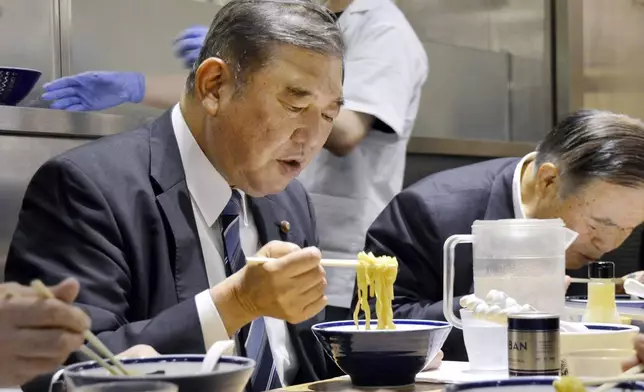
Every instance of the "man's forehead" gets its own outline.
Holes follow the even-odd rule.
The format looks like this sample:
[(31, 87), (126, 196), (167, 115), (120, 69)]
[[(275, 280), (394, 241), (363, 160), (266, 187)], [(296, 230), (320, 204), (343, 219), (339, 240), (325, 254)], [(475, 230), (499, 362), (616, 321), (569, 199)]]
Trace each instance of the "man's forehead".
[(300, 48), (282, 46), (275, 50), (269, 62), (264, 69), (266, 76), (281, 84), (285, 92), (300, 96), (322, 89), (327, 93), (340, 95), (342, 88), (342, 59)]

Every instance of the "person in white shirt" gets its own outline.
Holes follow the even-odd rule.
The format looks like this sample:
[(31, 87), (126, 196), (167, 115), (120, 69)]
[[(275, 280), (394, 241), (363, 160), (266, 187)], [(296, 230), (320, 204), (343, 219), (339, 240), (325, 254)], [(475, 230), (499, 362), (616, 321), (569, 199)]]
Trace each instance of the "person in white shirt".
[[(233, 1), (218, 11), (178, 105), (146, 126), (89, 143), (48, 161), (36, 172), (26, 192), (17, 229), (9, 251), (5, 277), (23, 283), (41, 274), (44, 281), (57, 279), (62, 275), (77, 277), (83, 286), (76, 303), (91, 316), (93, 332), (114, 352), (138, 344), (147, 344), (162, 354), (202, 353), (218, 340), (236, 339), (236, 351), (257, 361), (250, 387), (253, 392), (325, 378), (326, 358), (309, 328), (324, 317), (326, 279), (317, 244), (314, 209), (302, 185), (294, 179), (322, 147), (343, 104), (342, 91), (343, 38), (332, 16), (321, 6), (306, 0)], [(275, 259), (263, 264), (245, 263), (251, 254)]]

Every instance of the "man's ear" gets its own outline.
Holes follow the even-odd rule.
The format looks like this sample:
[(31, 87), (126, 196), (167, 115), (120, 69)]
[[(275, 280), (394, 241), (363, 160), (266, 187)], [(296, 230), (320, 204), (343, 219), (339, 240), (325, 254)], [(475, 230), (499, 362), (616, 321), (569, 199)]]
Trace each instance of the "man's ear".
[(195, 75), (194, 94), (197, 101), (201, 102), (206, 111), (212, 116), (216, 116), (220, 108), (222, 100), (229, 94), (234, 81), (229, 67), (222, 59), (215, 57), (210, 57), (202, 62), (197, 69)]
[(554, 164), (548, 162), (543, 164), (538, 168), (536, 176), (536, 188), (537, 194), (540, 200), (553, 200), (558, 196), (561, 184), (559, 170)]

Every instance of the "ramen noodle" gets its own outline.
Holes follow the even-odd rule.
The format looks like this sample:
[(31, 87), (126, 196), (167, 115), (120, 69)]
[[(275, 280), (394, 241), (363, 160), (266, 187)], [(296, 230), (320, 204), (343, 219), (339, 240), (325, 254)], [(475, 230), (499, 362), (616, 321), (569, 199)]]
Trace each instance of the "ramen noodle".
[(365, 329), (369, 331), (371, 322), (371, 311), (369, 302), (369, 298), (375, 296), (376, 300), (377, 329), (394, 329), (392, 304), (393, 294), (393, 285), (397, 275), (398, 264), (395, 257), (384, 256), (376, 257), (371, 253), (360, 252), (357, 257), (359, 265), (356, 269), (357, 279), (358, 301), (353, 315), (356, 328), (359, 324), (358, 319), (360, 310), (364, 311), (365, 317)]
[(580, 379), (575, 377), (565, 376), (559, 379), (554, 381), (553, 385), (556, 391), (557, 392), (585, 392), (586, 389)]

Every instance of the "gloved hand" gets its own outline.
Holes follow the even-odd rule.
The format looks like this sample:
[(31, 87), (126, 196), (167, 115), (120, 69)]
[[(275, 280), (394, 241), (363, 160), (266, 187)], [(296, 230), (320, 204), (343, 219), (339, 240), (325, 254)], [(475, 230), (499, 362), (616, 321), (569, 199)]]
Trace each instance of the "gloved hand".
[(125, 72), (91, 71), (55, 80), (43, 86), (45, 92), (41, 98), (48, 101), (55, 101), (49, 106), (53, 109), (59, 109), (71, 111), (87, 111), (107, 109), (127, 102), (138, 103), (143, 100), (145, 93), (145, 77), (142, 73)]
[(180, 33), (174, 42), (174, 50), (175, 56), (183, 61), (185, 67), (191, 69), (194, 63), (198, 58), (206, 36), (208, 32), (208, 27), (204, 26), (193, 26), (186, 29)]

